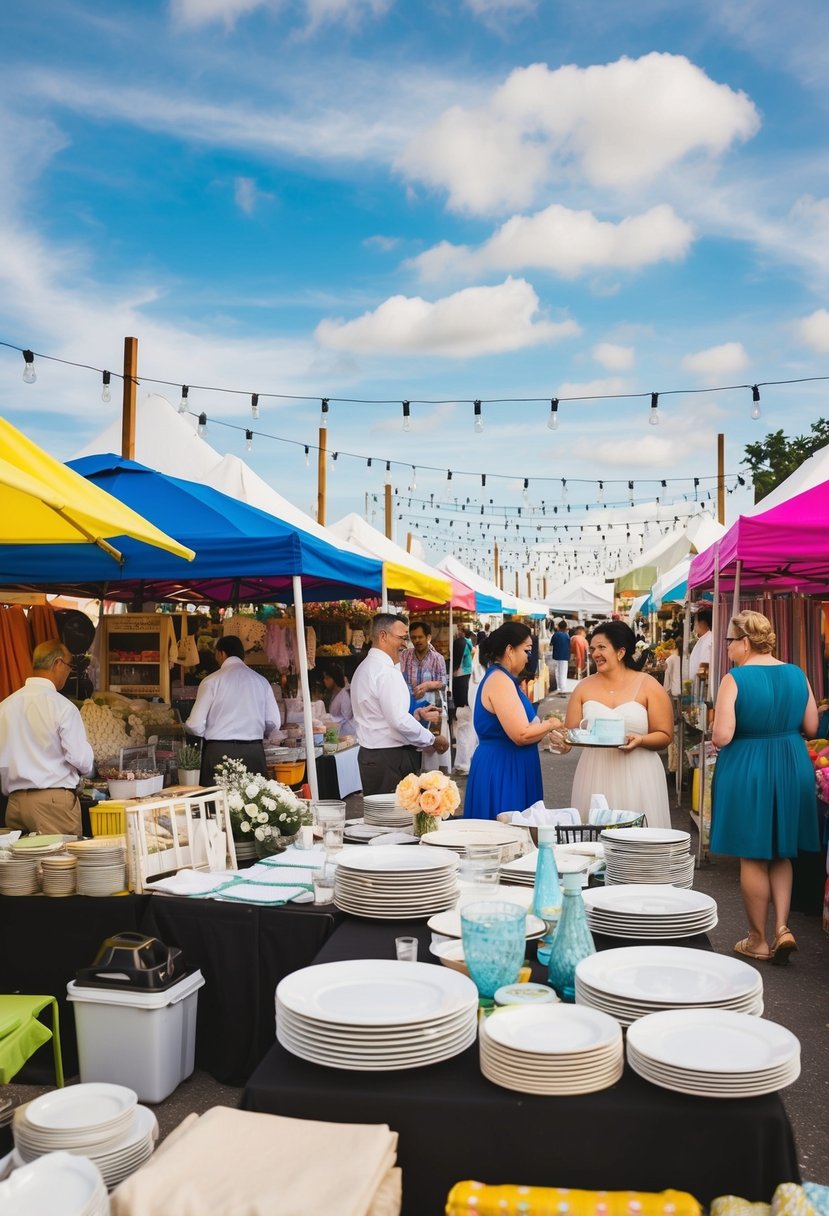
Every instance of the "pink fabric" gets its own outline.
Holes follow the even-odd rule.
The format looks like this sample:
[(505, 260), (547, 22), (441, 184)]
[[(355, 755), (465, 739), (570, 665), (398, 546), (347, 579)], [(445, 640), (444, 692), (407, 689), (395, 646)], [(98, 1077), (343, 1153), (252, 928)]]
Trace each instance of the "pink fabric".
[(808, 593), (826, 591), (829, 585), (829, 482), (825, 482), (756, 516), (741, 516), (720, 541), (711, 546), (693, 559), (689, 575), (689, 588), (709, 588), (713, 586), (715, 563), (719, 562), (719, 586), (724, 592), (733, 589), (736, 562), (741, 561), (741, 588), (772, 586), (777, 590), (796, 590)]
[[(450, 580), (452, 587), (452, 607), (467, 610), (474, 612), (476, 608), (475, 592), (460, 581), (441, 571), (441, 576)], [(406, 603), (409, 611), (418, 611), (434, 609), (436, 605), (431, 602), (409, 597), (407, 597)]]

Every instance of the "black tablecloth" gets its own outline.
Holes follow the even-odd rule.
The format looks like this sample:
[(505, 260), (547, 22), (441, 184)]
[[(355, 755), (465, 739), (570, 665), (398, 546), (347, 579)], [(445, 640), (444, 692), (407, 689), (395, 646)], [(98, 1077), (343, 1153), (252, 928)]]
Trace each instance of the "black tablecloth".
[[(404, 1173), (404, 1216), (439, 1216), (452, 1183), (468, 1177), (487, 1182), (654, 1191), (669, 1187), (687, 1190), (705, 1204), (718, 1195), (732, 1193), (757, 1201), (768, 1201), (779, 1181), (799, 1181), (795, 1142), (779, 1095), (745, 1100), (720, 1100), (685, 1097), (648, 1084), (628, 1069), (619, 1084), (593, 1095), (555, 1098), (518, 1094), (490, 1083), (480, 1073), (476, 1047), (445, 1063), (411, 1071), (374, 1074), (327, 1069), (299, 1060), (276, 1043), (248, 1081), (241, 1104), (246, 1109), (297, 1117), (348, 1122), (386, 1123), (400, 1135), (398, 1159)], [(406, 933), (419, 936), (419, 959), (427, 959), (429, 933), (420, 922), (369, 922), (347, 918), (318, 953), (315, 963), (358, 957), (394, 957), (394, 936)]]
[(187, 966), (201, 969), (206, 983), (199, 993), (196, 1050), (196, 1065), (209, 1071), (219, 1082), (242, 1086), (275, 1039), (274, 988), (287, 973), (310, 964), (342, 916), (335, 908), (304, 905), (264, 907), (217, 901), (151, 896), (141, 923), (142, 930), (182, 949)]
[[(75, 978), (76, 971), (91, 964), (104, 940), (115, 933), (138, 930), (150, 897), (143, 894), (95, 898), (76, 895), (60, 899), (41, 896), (0, 897), (0, 991), (56, 996), (59, 1002), (62, 1051), (65, 1075), (71, 1076), (78, 1071), (74, 1015), (66, 998), (66, 984)], [(53, 1082), (52, 1047), (46, 1043), (18, 1075), (18, 1080)]]

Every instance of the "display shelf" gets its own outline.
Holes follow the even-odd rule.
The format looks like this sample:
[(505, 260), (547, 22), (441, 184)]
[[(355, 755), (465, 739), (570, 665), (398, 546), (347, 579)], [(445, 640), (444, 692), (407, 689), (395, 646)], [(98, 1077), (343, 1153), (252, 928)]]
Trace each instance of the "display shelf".
[(169, 617), (154, 613), (134, 613), (102, 617), (103, 633), (102, 658), (102, 683), (106, 690), (141, 697), (157, 696), (169, 703), (170, 697), (170, 671), (168, 659), (170, 626)]

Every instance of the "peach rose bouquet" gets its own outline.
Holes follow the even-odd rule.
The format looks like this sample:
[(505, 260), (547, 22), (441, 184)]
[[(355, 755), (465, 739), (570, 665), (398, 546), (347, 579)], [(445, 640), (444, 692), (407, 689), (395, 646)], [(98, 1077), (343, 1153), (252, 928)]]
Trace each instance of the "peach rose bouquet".
[(414, 815), (414, 833), (419, 836), (438, 827), (438, 821), (453, 814), (460, 804), (460, 796), (457, 784), (440, 771), (432, 771), (421, 775), (410, 774), (398, 784), (395, 791), (398, 805)]

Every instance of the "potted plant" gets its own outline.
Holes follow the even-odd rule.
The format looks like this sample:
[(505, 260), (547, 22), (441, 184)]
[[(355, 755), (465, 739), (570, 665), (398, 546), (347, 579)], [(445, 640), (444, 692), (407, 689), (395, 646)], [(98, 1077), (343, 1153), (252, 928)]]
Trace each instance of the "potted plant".
[(323, 753), (327, 755), (333, 754), (337, 752), (339, 744), (339, 730), (337, 726), (327, 727), (324, 733), (323, 740)]
[(256, 854), (262, 856), (281, 851), (296, 839), (301, 825), (309, 819), (306, 803), (287, 786), (248, 771), (241, 761), (225, 758), (216, 768), (217, 784), (228, 791), (228, 803), (235, 841), (243, 845), (252, 842)]
[(201, 749), (198, 745), (186, 744), (179, 747), (176, 752), (176, 757), (179, 784), (186, 786), (200, 786)]

